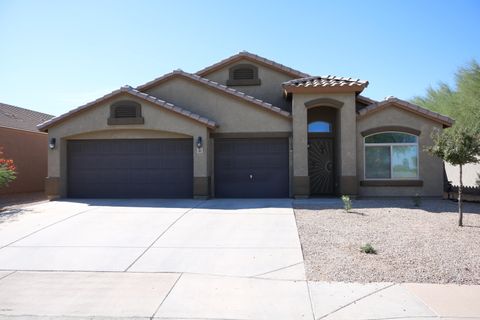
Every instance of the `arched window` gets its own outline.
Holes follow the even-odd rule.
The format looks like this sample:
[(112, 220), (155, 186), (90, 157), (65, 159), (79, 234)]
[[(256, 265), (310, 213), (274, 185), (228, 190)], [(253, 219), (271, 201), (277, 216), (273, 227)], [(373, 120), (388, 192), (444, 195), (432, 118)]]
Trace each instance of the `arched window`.
[(141, 112), (141, 105), (135, 101), (125, 100), (114, 102), (110, 107), (110, 116), (108, 120), (108, 124), (111, 125), (139, 124), (144, 124), (144, 119)]
[(418, 178), (418, 137), (414, 135), (400, 132), (383, 132), (370, 135), (364, 138), (364, 160), (365, 179), (388, 179), (392, 180), (405, 179), (414, 179)]
[(308, 124), (308, 132), (311, 133), (332, 133), (332, 124), (326, 121), (315, 121)]
[(237, 86), (258, 85), (260, 84), (260, 80), (258, 77), (258, 69), (255, 65), (249, 64), (237, 64), (229, 69), (229, 78), (227, 81), (227, 85)]

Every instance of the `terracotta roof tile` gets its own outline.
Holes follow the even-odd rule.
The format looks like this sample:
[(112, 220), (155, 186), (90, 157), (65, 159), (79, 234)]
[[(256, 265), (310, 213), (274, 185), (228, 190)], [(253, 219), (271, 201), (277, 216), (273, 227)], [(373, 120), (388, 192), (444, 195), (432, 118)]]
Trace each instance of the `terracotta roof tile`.
[(454, 124), (454, 120), (446, 116), (432, 111), (419, 106), (400, 99), (395, 97), (389, 97), (384, 100), (379, 102), (374, 103), (358, 111), (358, 115), (361, 117), (365, 116), (373, 112), (378, 111), (382, 109), (391, 105), (397, 106), (420, 115), (430, 119), (437, 122), (442, 123), (445, 127), (449, 127)]
[(200, 76), (204, 76), (229, 64), (237, 61), (242, 59), (246, 59), (261, 64), (272, 67), (278, 70), (288, 74), (294, 77), (306, 77), (310, 76), (306, 73), (299, 71), (276, 62), (257, 55), (246, 51), (243, 51), (212, 65), (205, 68), (195, 73)]
[(37, 125), (54, 117), (51, 115), (31, 110), (7, 104), (0, 103), (0, 127), (4, 127), (21, 130), (27, 131), (38, 132)]
[(283, 87), (305, 87), (303, 88), (312, 87), (345, 87), (358, 86), (364, 88), (368, 86), (368, 81), (357, 79), (352, 78), (340, 77), (328, 75), (329, 76), (318, 76), (306, 77), (298, 79), (294, 79), (283, 83)]
[(193, 120), (200, 122), (210, 128), (214, 128), (218, 125), (213, 121), (175, 105), (155, 97), (139, 91), (127, 85), (100, 98), (72, 110), (66, 113), (42, 123), (37, 126), (40, 131), (45, 131), (54, 124), (70, 117), (81, 111), (91, 107), (101, 102), (120, 94), (125, 93), (149, 102), (173, 112), (174, 112), (192, 119)]
[(254, 104), (265, 109), (276, 113), (286, 117), (291, 117), (290, 113), (282, 109), (262, 100), (256, 98), (234, 89), (205, 78), (203, 78), (195, 74), (188, 73), (181, 70), (174, 70), (173, 72), (166, 74), (162, 76), (137, 87), (136, 89), (141, 91), (146, 90), (162, 82), (167, 80), (172, 77), (179, 76), (190, 79), (194, 81), (210, 87), (230, 95), (236, 97)]

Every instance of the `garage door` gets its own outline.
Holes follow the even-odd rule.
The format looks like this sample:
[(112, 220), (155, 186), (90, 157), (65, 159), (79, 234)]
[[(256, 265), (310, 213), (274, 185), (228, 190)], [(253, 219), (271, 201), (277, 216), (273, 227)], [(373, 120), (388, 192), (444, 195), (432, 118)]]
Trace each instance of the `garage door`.
[(140, 140), (69, 140), (67, 146), (68, 192), (69, 197), (110, 198), (191, 198), (193, 191), (193, 139), (142, 139)]
[(285, 197), (289, 197), (289, 169), (288, 146), (288, 139), (215, 139), (214, 148), (214, 169), (215, 197), (240, 198), (262, 198)]

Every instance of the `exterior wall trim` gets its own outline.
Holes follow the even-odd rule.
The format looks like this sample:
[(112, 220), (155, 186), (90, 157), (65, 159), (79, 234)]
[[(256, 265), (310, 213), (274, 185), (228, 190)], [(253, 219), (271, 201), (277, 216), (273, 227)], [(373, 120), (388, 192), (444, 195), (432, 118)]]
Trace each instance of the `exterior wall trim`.
[(322, 106), (332, 107), (338, 109), (340, 109), (344, 104), (344, 103), (335, 99), (329, 98), (317, 98), (319, 99), (315, 99), (305, 102), (305, 106), (307, 109), (310, 108)]
[(211, 132), (210, 137), (215, 138), (287, 138), (291, 136), (293, 134), (290, 132), (247, 132), (243, 133), (239, 132), (241, 133), (212, 133)]
[(385, 187), (422, 187), (423, 185), (423, 180), (364, 180), (360, 181), (360, 186), (365, 187), (380, 187), (378, 186)]
[(366, 130), (361, 132), (362, 137), (365, 137), (376, 133), (387, 132), (402, 132), (407, 133), (418, 136), (421, 134), (421, 131), (413, 128), (401, 126), (382, 126), (380, 127), (374, 128)]

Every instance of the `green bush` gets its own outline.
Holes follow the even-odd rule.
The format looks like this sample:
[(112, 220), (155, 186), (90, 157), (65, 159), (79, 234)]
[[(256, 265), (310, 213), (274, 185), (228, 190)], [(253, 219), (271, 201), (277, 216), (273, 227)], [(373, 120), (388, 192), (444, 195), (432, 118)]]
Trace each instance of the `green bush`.
[(361, 252), (368, 254), (376, 254), (377, 252), (375, 248), (369, 243), (366, 243), (366, 244), (360, 247)]
[(341, 199), (342, 199), (344, 209), (347, 213), (351, 211), (352, 207), (352, 202), (349, 196), (347, 195), (342, 195)]

